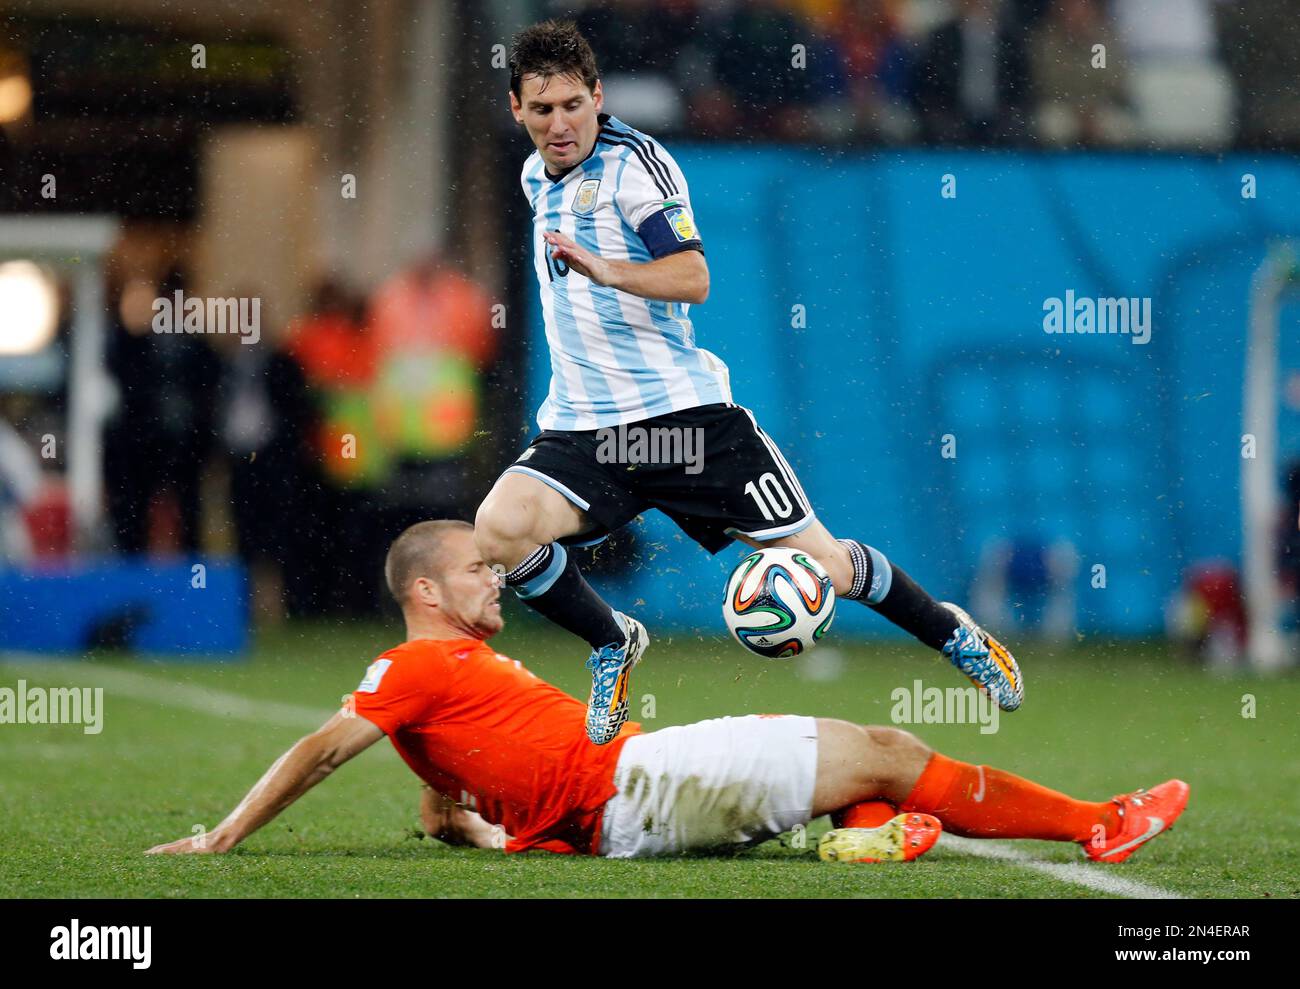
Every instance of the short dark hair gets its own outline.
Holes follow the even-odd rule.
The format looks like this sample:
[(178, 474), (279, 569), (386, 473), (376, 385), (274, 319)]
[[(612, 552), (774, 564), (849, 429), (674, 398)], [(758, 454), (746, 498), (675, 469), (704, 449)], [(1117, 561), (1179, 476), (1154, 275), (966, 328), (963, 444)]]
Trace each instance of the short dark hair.
[(468, 522), (457, 520), (434, 520), (416, 523), (402, 532), (390, 546), (385, 562), (385, 579), (389, 591), (400, 606), (404, 606), (410, 583), (419, 575), (438, 579), (442, 544), (451, 531), (464, 530), (473, 531), (473, 526)]
[(541, 76), (570, 75), (578, 77), (593, 92), (599, 76), (594, 52), (574, 21), (550, 19), (530, 26), (514, 37), (509, 56), (510, 87), (516, 98), (520, 98), (523, 76), (536, 73)]

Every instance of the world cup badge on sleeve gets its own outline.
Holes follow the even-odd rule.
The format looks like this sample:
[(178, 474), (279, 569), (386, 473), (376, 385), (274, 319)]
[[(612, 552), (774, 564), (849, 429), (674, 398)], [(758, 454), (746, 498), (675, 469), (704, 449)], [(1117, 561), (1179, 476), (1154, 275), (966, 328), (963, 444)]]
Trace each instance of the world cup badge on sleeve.
[(673, 231), (678, 240), (682, 242), (697, 239), (698, 235), (688, 211), (683, 206), (667, 210), (666, 216)]

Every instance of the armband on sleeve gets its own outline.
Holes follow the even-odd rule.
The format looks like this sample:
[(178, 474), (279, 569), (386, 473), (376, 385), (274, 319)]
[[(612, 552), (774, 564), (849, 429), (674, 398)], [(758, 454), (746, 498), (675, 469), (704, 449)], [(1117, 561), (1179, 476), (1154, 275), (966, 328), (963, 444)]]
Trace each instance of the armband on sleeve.
[(652, 256), (657, 259), (685, 250), (697, 250), (703, 253), (703, 245), (688, 206), (684, 203), (669, 201), (659, 210), (653, 213), (643, 221), (637, 231)]

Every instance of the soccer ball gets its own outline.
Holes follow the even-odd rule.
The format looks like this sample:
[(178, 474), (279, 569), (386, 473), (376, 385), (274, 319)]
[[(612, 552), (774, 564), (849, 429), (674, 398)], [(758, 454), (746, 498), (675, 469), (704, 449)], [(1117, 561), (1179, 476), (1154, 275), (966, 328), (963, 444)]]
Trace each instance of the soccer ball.
[(813, 648), (827, 632), (834, 616), (835, 594), (830, 577), (817, 561), (800, 551), (787, 548), (766, 548), (752, 553), (741, 561), (728, 579), (723, 607), (724, 619), (732, 635), (740, 644), (758, 655), (770, 658), (789, 658)]

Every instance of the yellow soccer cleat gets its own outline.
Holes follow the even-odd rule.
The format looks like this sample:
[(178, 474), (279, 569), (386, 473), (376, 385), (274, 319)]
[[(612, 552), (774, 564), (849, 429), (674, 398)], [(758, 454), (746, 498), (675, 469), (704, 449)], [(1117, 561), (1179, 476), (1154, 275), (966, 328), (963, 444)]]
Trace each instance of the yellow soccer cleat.
[(823, 861), (844, 862), (901, 862), (913, 860), (932, 848), (943, 831), (939, 819), (927, 814), (909, 813), (899, 815), (877, 828), (843, 828), (830, 831), (823, 835), (818, 844), (818, 855)]

